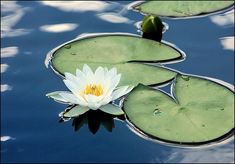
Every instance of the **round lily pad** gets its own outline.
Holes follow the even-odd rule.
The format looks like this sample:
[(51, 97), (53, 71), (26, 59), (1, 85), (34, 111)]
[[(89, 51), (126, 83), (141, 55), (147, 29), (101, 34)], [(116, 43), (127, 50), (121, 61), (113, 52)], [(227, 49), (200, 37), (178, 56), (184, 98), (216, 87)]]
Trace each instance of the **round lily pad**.
[(209, 80), (193, 76), (179, 75), (176, 76), (175, 83), (173, 86), (173, 95), (169, 95), (159, 90), (156, 90), (143, 85), (138, 85), (129, 95), (124, 103), (123, 107), (129, 121), (138, 129), (145, 134), (155, 139), (173, 143), (194, 144), (198, 145), (219, 140), (228, 135), (234, 131), (234, 93), (229, 89), (219, 84)]
[(188, 17), (200, 15), (203, 15), (222, 10), (226, 8), (231, 7), (234, 3), (234, 1), (147, 1), (134, 6), (134, 10), (135, 9), (147, 14), (152, 14), (160, 16), (175, 17)]
[(124, 35), (101, 35), (84, 38), (76, 40), (61, 46), (52, 52), (52, 56), (51, 63), (54, 70), (62, 75), (66, 72), (75, 73), (76, 68), (82, 69), (83, 65), (87, 64), (94, 70), (99, 66), (110, 68), (115, 67), (117, 68), (118, 72), (122, 74), (120, 85), (137, 85), (138, 83), (142, 83), (146, 85), (152, 85), (167, 82), (175, 77), (176, 73), (163, 67), (144, 64), (143, 62), (159, 63), (173, 61), (177, 61), (184, 58), (183, 54), (175, 48), (167, 44), (154, 41), (148, 39), (144, 39), (137, 36), (131, 36), (122, 34)]

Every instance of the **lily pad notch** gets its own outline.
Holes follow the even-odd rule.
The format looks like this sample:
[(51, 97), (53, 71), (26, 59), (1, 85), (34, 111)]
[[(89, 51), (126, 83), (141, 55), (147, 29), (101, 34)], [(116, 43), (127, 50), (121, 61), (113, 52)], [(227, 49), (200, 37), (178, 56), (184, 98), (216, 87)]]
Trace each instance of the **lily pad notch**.
[(135, 86), (139, 84), (137, 83), (142, 83), (146, 85), (154, 85), (167, 83), (175, 77), (176, 72), (165, 68), (161, 66), (153, 66), (145, 63), (160, 63), (177, 62), (185, 58), (185, 54), (180, 50), (167, 43), (162, 43), (154, 41), (148, 39), (144, 39), (139, 36), (123, 34), (108, 34), (102, 35), (92, 36), (73, 40), (65, 44), (60, 46), (49, 53), (51, 56), (49, 63), (50, 63), (53, 70), (58, 74), (64, 76), (64, 72), (74, 73), (77, 68), (81, 69), (84, 64), (88, 64), (93, 70), (99, 66), (108, 68), (117, 67), (118, 72), (122, 74), (120, 85), (131, 85)]
[(198, 146), (209, 145), (226, 140), (234, 135), (234, 91), (213, 81), (199, 77), (179, 74), (175, 77), (175, 82), (172, 86), (172, 93), (169, 95), (160, 90), (156, 90), (140, 84), (131, 92), (124, 102), (123, 109), (130, 124), (137, 132), (148, 138), (157, 142), (163, 142), (180, 145), (191, 146)]

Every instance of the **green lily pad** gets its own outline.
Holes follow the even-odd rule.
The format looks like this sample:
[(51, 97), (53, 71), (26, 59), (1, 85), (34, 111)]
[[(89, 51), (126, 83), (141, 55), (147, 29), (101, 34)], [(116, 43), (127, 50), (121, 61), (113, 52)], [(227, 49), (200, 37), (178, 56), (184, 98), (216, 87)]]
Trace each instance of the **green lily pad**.
[(108, 105), (101, 106), (100, 109), (102, 111), (109, 114), (114, 115), (123, 115), (124, 113), (121, 108), (115, 105), (111, 104), (106, 104)]
[(177, 75), (173, 86), (174, 96), (164, 93), (159, 90), (156, 90), (143, 85), (138, 85), (129, 95), (124, 103), (124, 111), (131, 123), (141, 131), (155, 139), (174, 143), (197, 144), (204, 144), (209, 142), (216, 141), (231, 133), (234, 129), (234, 93), (229, 89), (219, 84), (209, 80), (193, 76)]
[(207, 14), (213, 12), (219, 11), (228, 7), (231, 7), (234, 3), (234, 1), (148, 1), (135, 6), (133, 8), (147, 14), (152, 14), (160, 16), (175, 17), (189, 17), (194, 16)]
[(70, 117), (70, 118), (74, 117), (78, 117), (78, 116), (83, 114), (87, 112), (88, 110), (89, 112), (89, 108), (88, 107), (84, 107), (76, 105), (76, 106), (73, 107), (67, 111), (66, 110), (63, 114), (63, 117)]
[(152, 62), (156, 63), (163, 62), (176, 61), (183, 58), (183, 55), (173, 47), (167, 44), (141, 38), (136, 36), (122, 35), (100, 35), (102, 36), (89, 37), (73, 41), (59, 48), (52, 53), (52, 57), (51, 61), (53, 69), (57, 72), (63, 75), (65, 71), (66, 72), (75, 73), (76, 68), (82, 69), (83, 65), (87, 64), (94, 70), (99, 66), (110, 68), (115, 67), (117, 68), (118, 72), (122, 74), (120, 85), (137, 85), (138, 83), (142, 83), (146, 85), (152, 85), (167, 82), (175, 77), (176, 73), (162, 67), (143, 64), (143, 62)]

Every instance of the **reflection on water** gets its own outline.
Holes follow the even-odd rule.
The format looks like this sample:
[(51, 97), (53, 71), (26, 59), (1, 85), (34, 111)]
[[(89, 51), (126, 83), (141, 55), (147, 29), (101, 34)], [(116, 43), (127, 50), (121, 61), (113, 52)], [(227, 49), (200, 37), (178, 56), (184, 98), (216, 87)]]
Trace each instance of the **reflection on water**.
[(129, 23), (133, 22), (131, 21), (127, 18), (115, 13), (110, 12), (108, 13), (97, 14), (97, 17), (105, 21), (113, 23)]
[[(1, 60), (2, 62), (2, 58), (14, 57), (15, 56), (18, 54), (18, 47), (14, 46), (10, 47), (1, 48)], [(2, 84), (2, 78), (1, 81), (1, 92), (9, 91), (12, 90), (12, 86), (11, 86), (7, 84)], [(6, 72), (9, 66), (9, 65), (4, 63), (2, 64), (1, 65), (1, 73), (2, 73)]]
[(51, 6), (49, 7), (54, 7), (60, 10), (67, 12), (78, 12), (95, 11), (102, 11), (106, 9), (109, 5), (109, 3), (101, 1), (42, 1), (41, 3), (44, 5)]
[(9, 140), (13, 140), (16, 139), (9, 136), (1, 136), (1, 142), (4, 142)]
[(230, 141), (228, 144), (214, 147), (203, 149), (198, 149), (190, 150), (190, 151), (187, 149), (179, 149), (177, 148), (173, 149), (165, 162), (168, 163), (210, 163), (214, 163), (216, 160), (216, 163), (224, 163), (224, 161), (228, 161), (225, 163), (234, 163), (234, 154), (231, 150), (235, 149), (234, 148), (234, 141)]
[(14, 46), (9, 47), (1, 48), (1, 58), (13, 57), (17, 55), (18, 53), (18, 47)]
[[(114, 121), (115, 118), (121, 120), (125, 120), (125, 118), (123, 115), (119, 116), (112, 115), (101, 111), (99, 110), (89, 110), (89, 111), (75, 118), (73, 118), (72, 125), (74, 127), (74, 131), (79, 131), (79, 129), (85, 125), (88, 125), (88, 129), (89, 129), (91, 133), (95, 134), (100, 128), (101, 124), (107, 131), (111, 132), (115, 126)], [(60, 122), (68, 121), (68, 118), (61, 117)], [(71, 109), (71, 107), (69, 107), (64, 111), (67, 111)]]
[(210, 17), (211, 21), (219, 26), (233, 25), (234, 27), (234, 10), (232, 10), (223, 14), (217, 15), (215, 15)]
[(1, 38), (10, 37), (14, 37), (28, 34), (31, 31), (28, 29), (19, 28), (21, 29), (15, 29), (13, 28), (21, 19), (27, 10), (27, 8), (23, 8), (15, 2), (13, 1), (1, 1)]
[[(208, 161), (213, 162), (231, 162), (234, 158), (234, 147), (232, 142), (226, 144), (205, 149), (186, 149), (174, 148), (144, 140), (135, 135), (126, 128), (124, 123), (120, 123), (114, 119), (115, 129), (112, 127), (112, 133), (107, 133), (102, 123), (95, 137), (89, 133), (88, 121), (83, 124), (78, 134), (74, 134), (73, 130), (79, 128), (79, 118), (60, 124), (56, 122), (57, 116), (55, 116), (57, 103), (52, 103), (45, 98), (45, 93), (49, 90), (61, 89), (64, 86), (62, 82), (58, 82), (58, 78), (49, 70), (44, 70), (42, 62), (47, 52), (57, 45), (72, 39), (81, 34), (89, 33), (112, 32), (137, 33), (135, 28), (129, 24), (112, 24), (105, 21), (101, 21), (97, 15), (115, 13), (119, 16), (126, 17), (130, 20), (136, 22), (143, 19), (143, 15), (123, 8), (129, 3), (126, 1), (115, 2), (99, 1), (49, 1), (33, 2), (19, 1), (15, 2), (11, 1), (1, 1), (1, 34), (2, 42), (1, 57), (3, 58), (1, 64), (2, 87), (7, 91), (1, 93), (1, 127), (2, 137), (9, 136), (6, 142), (2, 142), (1, 149), (1, 163), (27, 163), (32, 163), (36, 161), (40, 163), (45, 163), (49, 162), (58, 163), (69, 163), (98, 162), (102, 163), (113, 162), (125, 163), (150, 162), (188, 162), (197, 161), (204, 162)], [(202, 34), (206, 36), (203, 40), (208, 43), (214, 43), (213, 41), (221, 37), (233, 36), (232, 28), (229, 26), (225, 28), (212, 24), (210, 19), (199, 19), (176, 21), (164, 19), (170, 26), (170, 30), (165, 33), (164, 39), (174, 43), (188, 53), (188, 59), (178, 64), (171, 65), (171, 68), (189, 72), (196, 70), (202, 75), (213, 76), (232, 83), (234, 77), (231, 69), (234, 63), (233, 55), (221, 55), (223, 51), (221, 44), (212, 44), (212, 48), (205, 43), (196, 49), (194, 45), (198, 45), (198, 40), (194, 40)], [(79, 24), (79, 30), (74, 30), (67, 33), (62, 33), (51, 36), (51, 33), (39, 31), (41, 26), (46, 25), (54, 25), (60, 23), (66, 23)], [(202, 25), (204, 31), (211, 31), (211, 33), (201, 33), (198, 24)], [(219, 69), (214, 69), (214, 64), (220, 65)], [(187, 36), (191, 39), (186, 42), (183, 38)], [(185, 33), (182, 27), (185, 27), (189, 33)], [(204, 54), (214, 53), (212, 57)], [(10, 86), (13, 85), (13, 90), (9, 92)], [(11, 140), (12, 136), (18, 138), (15, 140)], [(206, 61), (206, 65), (202, 65), (202, 61)], [(74, 120), (73, 127), (70, 125)], [(203, 54), (201, 58), (199, 54)]]
[(9, 66), (7, 65), (9, 64), (1, 64), (1, 73), (2, 73), (6, 72)]
[(13, 89), (12, 88), (10, 85), (6, 84), (1, 84), (1, 92), (9, 91)]
[(232, 37), (226, 37), (220, 38), (220, 41), (222, 45), (225, 50), (229, 50), (234, 51), (234, 36), (230, 36)]
[(58, 24), (48, 25), (44, 25), (40, 26), (40, 30), (45, 32), (58, 33), (63, 32), (72, 31), (78, 27), (78, 25), (73, 23), (64, 23), (62, 24)]

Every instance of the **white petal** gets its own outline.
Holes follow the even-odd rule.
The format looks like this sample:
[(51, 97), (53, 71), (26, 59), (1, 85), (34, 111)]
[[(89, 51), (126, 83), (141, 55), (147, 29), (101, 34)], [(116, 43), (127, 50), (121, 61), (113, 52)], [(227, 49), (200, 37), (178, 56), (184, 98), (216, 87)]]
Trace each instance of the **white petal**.
[(100, 67), (98, 67), (95, 72), (95, 83), (99, 84), (103, 83), (104, 80), (105, 72), (104, 68)]
[(74, 82), (67, 80), (63, 80), (65, 84), (68, 88), (76, 97), (82, 101), (84, 101), (85, 103), (85, 101), (81, 95), (80, 95), (83, 89), (84, 89), (83, 86), (76, 85)]
[(114, 78), (117, 74), (117, 69), (115, 67), (113, 68), (109, 71), (108, 72), (106, 75), (106, 78), (110, 78), (110, 79)]
[(77, 77), (74, 75), (68, 72), (65, 72), (64, 75), (65, 75), (65, 79), (73, 81), (78, 81)]
[(108, 72), (114, 76), (117, 74), (117, 70), (116, 67), (114, 67)]
[(82, 79), (86, 79), (86, 75), (81, 71), (82, 70), (76, 69), (76, 74), (77, 78)]
[(85, 87), (86, 83), (86, 79), (83, 77), (78, 78), (78, 77), (70, 73), (66, 72), (65, 71), (65, 76), (66, 80), (72, 81), (73, 83), (77, 85), (78, 88), (79, 86), (79, 90), (81, 90)]
[(90, 102), (94, 103), (92, 102), (98, 102), (102, 100), (104, 98), (101, 96), (97, 96), (89, 94), (88, 95), (84, 95), (84, 96), (88, 103)]
[(93, 72), (90, 67), (86, 64), (84, 64), (83, 68), (83, 72), (86, 76), (86, 79), (91, 82), (93, 83), (94, 76)]
[(108, 97), (110, 97), (113, 91), (109, 90), (111, 91), (107, 90), (104, 90), (104, 92), (102, 96), (103, 96), (103, 99), (100, 101), (102, 101)]
[(83, 97), (81, 96), (80, 95), (81, 91), (79, 87), (79, 85), (78, 87), (75, 83), (74, 85), (74, 82), (67, 80), (63, 80), (65, 84), (76, 97), (76, 98), (80, 100), (78, 101), (82, 104), (88, 105), (87, 104)]
[(117, 86), (119, 83), (121, 78), (121, 74), (119, 74), (115, 76), (111, 81), (110, 88), (109, 89), (113, 91)]
[[(106, 71), (103, 83), (102, 84), (104, 87), (104, 93), (105, 93), (111, 90), (111, 91), (115, 89), (114, 88), (118, 85), (114, 85), (114, 84), (116, 80), (117, 84), (119, 83), (120, 79), (119, 80), (117, 76), (117, 70), (114, 66), (114, 68), (112, 68), (109, 72), (106, 67), (105, 69)], [(122, 76), (120, 75), (118, 75), (118, 76)]]
[(99, 103), (95, 102), (91, 103), (89, 103), (88, 106), (90, 109), (95, 110), (99, 109), (99, 108), (101, 105)]
[(77, 95), (79, 95), (81, 91), (81, 87), (77, 85), (75, 85), (77, 84), (72, 81), (68, 80), (63, 80), (68, 89), (74, 94)]
[(84, 64), (83, 68), (83, 72), (84, 74), (91, 73), (93, 74), (93, 72), (90, 67), (86, 64)]
[(112, 97), (110, 96), (106, 96), (100, 103), (100, 105), (105, 105), (112, 101)]
[(89, 109), (95, 110), (99, 109), (99, 108), (101, 105), (97, 103), (93, 103), (88, 105)]
[(56, 92), (52, 92), (45, 95), (48, 96), (50, 98), (52, 98), (56, 101), (64, 103), (70, 103), (68, 101), (63, 98), (60, 94), (60, 93), (64, 92), (69, 93), (65, 91), (54, 91)]
[(85, 98), (88, 104), (88, 107), (93, 110), (97, 110), (101, 105), (101, 103), (103, 100), (102, 101), (103, 97), (104, 96), (96, 96), (92, 95), (88, 94), (90, 95), (84, 95)]
[(112, 95), (112, 101), (115, 100), (128, 93), (134, 88), (132, 87), (127, 86), (124, 86), (120, 87), (113, 92)]
[(62, 92), (64, 93), (60, 93), (60, 97), (61, 95), (64, 99), (73, 104), (78, 104), (82, 106), (87, 106), (87, 103), (85, 101), (81, 100), (77, 97), (74, 95), (70, 93), (68, 93)]
[(67, 93), (63, 92), (59, 94), (61, 97), (71, 104), (77, 104), (80, 102), (78, 102), (76, 97), (71, 93)]
[(103, 92), (104, 94), (109, 91), (111, 82), (109, 79), (105, 78), (104, 78), (103, 82), (99, 83), (103, 86)]
[(107, 67), (104, 68), (105, 74), (105, 75), (109, 72)]
[[(114, 76), (114, 78), (109, 80), (109, 79), (107, 80), (105, 79), (103, 84), (104, 88), (104, 94), (103, 92), (104, 98), (104, 99), (111, 96), (111, 95), (113, 91), (117, 86), (120, 81), (121, 75), (122, 74), (117, 74), (119, 75)], [(114, 73), (116, 69), (114, 67), (113, 71)]]

